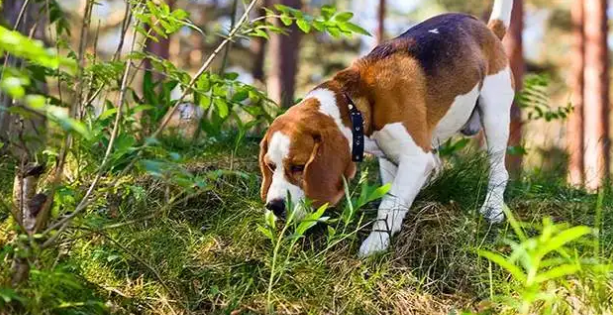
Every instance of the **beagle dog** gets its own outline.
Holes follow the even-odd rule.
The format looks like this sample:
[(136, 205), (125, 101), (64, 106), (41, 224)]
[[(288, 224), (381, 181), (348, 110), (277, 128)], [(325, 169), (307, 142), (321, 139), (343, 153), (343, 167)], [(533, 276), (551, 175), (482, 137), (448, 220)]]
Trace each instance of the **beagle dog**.
[(363, 150), (378, 157), (382, 182), (391, 184), (391, 190), (382, 200), (370, 234), (361, 245), (358, 255), (367, 256), (387, 249), (392, 235), (401, 229), (402, 221), (418, 193), (437, 166), (438, 160), (434, 149), (456, 133), (473, 134), (483, 128), (486, 137), (490, 168), (488, 192), (480, 212), (492, 223), (504, 221), (503, 196), (509, 177), (505, 165), (505, 155), (509, 135), (510, 109), (515, 95), (513, 77), (501, 40), (509, 27), (514, 0), (496, 0), (491, 18), (487, 25), (473, 16), (462, 14), (446, 14), (434, 17), (413, 27), (400, 36), (376, 47), (373, 51), (313, 90), (298, 104), (279, 117), (272, 123), (260, 145), (259, 163), (263, 177), (261, 196), (269, 210), (278, 216), (284, 216), (288, 195), (294, 205), (307, 198), (317, 206), (326, 203), (335, 204), (344, 196), (343, 177), (350, 179), (356, 174), (356, 161), (361, 161)]

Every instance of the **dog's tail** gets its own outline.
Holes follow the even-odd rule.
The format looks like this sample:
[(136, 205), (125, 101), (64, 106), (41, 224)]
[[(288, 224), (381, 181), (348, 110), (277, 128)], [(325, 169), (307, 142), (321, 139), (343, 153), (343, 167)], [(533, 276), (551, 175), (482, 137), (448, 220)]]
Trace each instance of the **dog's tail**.
[(493, 10), (489, 21), (488, 26), (500, 39), (504, 38), (511, 21), (511, 15), (513, 7), (513, 0), (495, 0)]

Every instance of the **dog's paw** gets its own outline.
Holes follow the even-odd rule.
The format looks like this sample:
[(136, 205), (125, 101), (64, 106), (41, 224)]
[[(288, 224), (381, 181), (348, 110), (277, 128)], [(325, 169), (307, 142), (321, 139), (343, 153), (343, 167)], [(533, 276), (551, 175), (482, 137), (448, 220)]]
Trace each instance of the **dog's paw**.
[(367, 257), (380, 252), (384, 251), (388, 248), (389, 244), (390, 238), (388, 233), (380, 232), (372, 232), (364, 241), (360, 247), (359, 253), (359, 257)]
[(501, 223), (505, 220), (505, 216), (503, 210), (503, 205), (498, 205), (494, 206), (492, 205), (488, 205), (487, 203), (482, 206), (480, 212), (490, 223), (491, 224), (496, 224)]

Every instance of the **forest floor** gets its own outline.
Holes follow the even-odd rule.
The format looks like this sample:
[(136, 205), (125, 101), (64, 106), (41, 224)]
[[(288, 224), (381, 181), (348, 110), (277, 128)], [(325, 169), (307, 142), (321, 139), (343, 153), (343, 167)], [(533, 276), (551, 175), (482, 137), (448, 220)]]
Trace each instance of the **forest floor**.
[[(70, 235), (53, 256), (43, 257), (49, 271), (33, 272), (29, 287), (20, 292), (38, 302), (41, 312), (86, 314), (94, 310), (116, 314), (460, 314), (465, 311), (483, 314), (516, 314), (522, 297), (521, 284), (507, 272), (478, 254), (479, 249), (509, 255), (513, 249), (506, 240), (518, 237), (509, 223), (491, 226), (477, 213), (486, 189), (487, 168), (483, 157), (475, 154), (463, 154), (447, 159), (444, 172), (420, 194), (388, 252), (368, 259), (358, 259), (356, 250), (371, 228), (367, 225), (375, 216), (377, 200), (361, 207), (347, 225), (341, 224), (342, 210), (328, 209), (324, 215), (330, 217), (328, 226), (322, 223), (311, 229), (293, 245), (292, 238), (280, 238), (282, 222), (271, 232), (274, 244), (263, 231), (266, 221), (259, 193), (258, 146), (256, 140), (247, 140), (238, 147), (230, 141), (183, 149), (183, 163), (189, 171), (209, 179), (205, 187), (188, 195), (162, 177), (125, 176), (115, 187), (107, 187), (85, 217), (76, 222)], [(544, 217), (574, 225), (601, 226), (597, 254), (592, 251), (591, 241), (573, 246), (571, 256), (594, 258), (610, 264), (613, 245), (613, 195), (607, 194), (595, 195), (567, 187), (561, 175), (532, 172), (511, 182), (507, 191), (507, 204), (516, 218), (526, 223), (528, 236), (537, 236)], [(571, 314), (580, 306), (607, 312), (613, 290), (606, 277), (596, 297), (583, 295), (582, 275), (570, 278), (554, 290), (556, 295), (562, 296), (569, 308), (556, 314)], [(354, 197), (379, 184), (377, 162), (370, 159), (364, 163), (349, 190)], [(2, 214), (0, 242), (3, 246), (11, 236), (8, 215)], [(291, 235), (295, 228), (290, 226), (284, 235)], [(0, 277), (8, 275), (4, 266)], [(342, 203), (337, 209), (347, 209)], [(58, 299), (65, 304), (53, 303)]]

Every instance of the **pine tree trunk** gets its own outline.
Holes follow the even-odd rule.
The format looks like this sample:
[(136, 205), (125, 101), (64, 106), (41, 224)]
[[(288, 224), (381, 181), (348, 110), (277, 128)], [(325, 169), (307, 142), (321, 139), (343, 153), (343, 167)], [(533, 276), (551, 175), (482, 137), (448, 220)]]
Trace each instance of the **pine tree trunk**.
[[(253, 38), (251, 42), (251, 50), (254, 56), (254, 63), (252, 71), (252, 74), (255, 80), (263, 83), (265, 74), (264, 69), (267, 41), (265, 38), (257, 37), (259, 38)], [(258, 11), (258, 17), (262, 17), (266, 14), (263, 8), (267, 8), (270, 4), (269, 5), (270, 0), (264, 0), (261, 5)]]
[[(513, 9), (511, 25), (503, 42), (508, 56), (509, 56), (511, 68), (513, 72), (515, 81), (515, 87), (517, 92), (521, 91), (523, 87), (523, 79), (525, 68), (523, 54), (523, 43), (522, 39), (523, 27), (523, 0), (515, 0)], [(518, 147), (522, 145), (522, 124), (521, 111), (518, 104), (514, 103), (511, 110), (511, 118), (509, 146)], [(509, 155), (507, 158), (507, 166), (510, 172), (514, 176), (519, 175), (521, 171), (523, 156), (519, 155)]]
[(568, 122), (567, 147), (569, 153), (568, 172), (568, 180), (571, 185), (579, 187), (583, 185), (584, 181), (584, 99), (584, 79), (585, 53), (584, 46), (585, 42), (584, 23), (584, 9), (583, 0), (574, 0), (571, 11), (573, 27), (573, 34), (574, 40), (573, 44), (571, 76), (569, 84), (572, 92), (572, 103), (574, 107), (574, 111), (570, 116)]
[[(292, 106), (294, 101), (294, 96), (296, 85), (296, 78), (298, 67), (298, 54), (301, 32), (294, 24), (292, 27), (288, 28), (289, 35), (282, 35), (276, 34), (272, 36), (270, 53), (271, 63), (271, 72), (268, 79), (268, 89), (269, 95), (273, 101), (277, 102), (281, 106), (285, 108)], [(275, 2), (298, 9), (301, 8), (301, 0), (278, 0)]]
[(584, 111), (585, 133), (585, 177), (586, 187), (590, 190), (595, 190), (602, 187), (609, 173), (609, 138), (608, 134), (609, 102), (608, 56), (607, 37), (607, 0), (584, 0), (585, 16), (585, 34), (586, 38), (585, 51), (585, 107)]
[(385, 28), (386, 6), (386, 0), (379, 0), (378, 13), (378, 25), (376, 37), (377, 39), (377, 43), (382, 43), (385, 39)]

